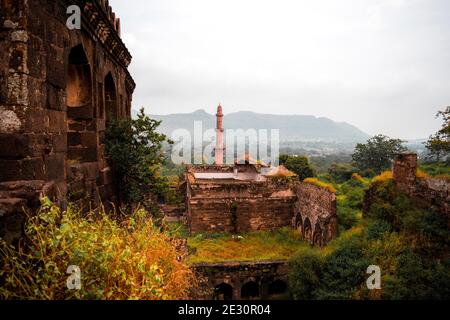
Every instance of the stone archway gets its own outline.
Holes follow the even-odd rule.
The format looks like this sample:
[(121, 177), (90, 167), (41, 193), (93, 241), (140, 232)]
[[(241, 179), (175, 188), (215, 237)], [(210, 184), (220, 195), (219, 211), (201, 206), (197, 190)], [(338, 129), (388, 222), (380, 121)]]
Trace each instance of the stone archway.
[(241, 298), (245, 300), (252, 300), (259, 299), (260, 297), (260, 289), (258, 284), (254, 281), (249, 281), (242, 286), (241, 291)]
[(68, 150), (68, 159), (70, 165), (88, 162), (93, 162), (97, 161), (97, 135), (93, 124), (94, 120), (94, 109), (92, 95), (92, 83), (91, 68), (83, 46), (81, 44), (72, 48), (69, 54), (68, 65), (66, 90), (66, 94), (68, 126), (67, 142)]
[(305, 219), (303, 225), (303, 236), (306, 241), (311, 242), (312, 242), (312, 225), (308, 217), (306, 218)]
[(296, 223), (295, 227), (297, 231), (298, 231), (301, 236), (303, 236), (303, 224), (302, 217), (300, 213), (298, 213), (296, 217), (296, 222), (294, 223)]
[(268, 295), (272, 298), (278, 298), (286, 294), (287, 290), (288, 287), (286, 282), (282, 280), (278, 279), (269, 284), (268, 291)]
[(233, 296), (233, 289), (231, 285), (226, 283), (221, 283), (214, 288), (213, 300), (232, 300)]
[(316, 223), (314, 230), (313, 240), (313, 244), (318, 246), (322, 246), (323, 244), (323, 235), (322, 228), (321, 228), (319, 223)]

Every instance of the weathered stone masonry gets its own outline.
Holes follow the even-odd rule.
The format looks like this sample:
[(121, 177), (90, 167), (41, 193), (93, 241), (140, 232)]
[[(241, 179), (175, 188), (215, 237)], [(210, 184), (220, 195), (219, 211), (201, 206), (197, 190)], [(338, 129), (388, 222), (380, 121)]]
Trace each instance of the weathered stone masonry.
[(313, 245), (323, 246), (336, 236), (338, 231), (336, 205), (336, 195), (325, 189), (312, 184), (297, 181), (297, 179), (287, 179), (271, 175), (271, 172), (281, 169), (268, 167), (264, 168), (258, 165), (245, 164), (230, 166), (193, 166), (186, 172), (186, 202), (187, 212), (186, 216), (189, 229), (192, 233), (205, 232), (218, 232), (241, 233), (263, 230), (272, 230), (282, 227), (290, 226), (295, 227), (304, 238)]
[[(104, 153), (104, 131), (111, 117), (129, 117), (135, 84), (127, 69), (132, 58), (120, 37), (120, 23), (106, 0), (85, 1), (79, 0), (0, 0), (0, 206), (0, 232), (4, 234), (18, 229), (21, 207), (36, 207), (40, 195), (48, 195), (64, 206), (68, 200), (76, 201), (85, 206), (97, 206), (101, 201), (114, 200), (115, 193), (111, 171)], [(78, 5), (82, 12), (82, 30), (69, 30), (66, 26), (66, 8), (71, 5)]]
[(195, 271), (199, 274), (200, 282), (195, 294), (197, 299), (234, 300), (259, 299), (276, 299), (287, 292), (288, 287), (287, 283), (289, 270), (287, 261), (279, 260), (281, 261), (222, 262), (224, 263), (200, 263), (193, 266)]
[(393, 168), (393, 177), (398, 189), (408, 195), (417, 206), (432, 209), (450, 217), (450, 180), (445, 178), (417, 178), (417, 155), (413, 153), (408, 154), (401, 154), (396, 157)]

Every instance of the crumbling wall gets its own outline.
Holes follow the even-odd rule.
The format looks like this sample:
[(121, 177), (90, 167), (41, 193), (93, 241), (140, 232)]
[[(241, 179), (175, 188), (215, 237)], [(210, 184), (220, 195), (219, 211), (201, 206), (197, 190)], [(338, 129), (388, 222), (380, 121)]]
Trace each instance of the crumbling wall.
[[(130, 117), (131, 98), (135, 85), (126, 68), (132, 58), (119, 36), (120, 25), (106, 0), (89, 1), (3, 0), (0, 4), (0, 201), (0, 233), (7, 233), (6, 221), (16, 216), (21, 207), (35, 208), (39, 203), (39, 196), (47, 195), (64, 207), (68, 201), (75, 201), (87, 208), (96, 206), (102, 201), (114, 200), (114, 187), (111, 171), (104, 153), (103, 137), (106, 126), (105, 107), (105, 79), (109, 75), (114, 79), (116, 106), (115, 114), (119, 117)], [(66, 26), (68, 6), (76, 4), (82, 9), (82, 30), (69, 30)], [(82, 96), (83, 103), (79, 104), (73, 97)], [(77, 88), (84, 88), (80, 93)]]
[(337, 236), (338, 231), (338, 227), (336, 203), (336, 195), (328, 190), (310, 183), (299, 182), (296, 186), (296, 190), (297, 200), (295, 204), (295, 216), (293, 220), (294, 227), (300, 232), (304, 239), (314, 245), (323, 246)]
[(393, 171), (393, 176), (395, 184), (400, 191), (408, 195), (415, 204), (422, 208), (428, 208), (445, 214), (450, 215), (450, 179), (442, 178), (417, 178), (417, 155), (412, 153), (409, 154), (398, 154), (394, 162)]

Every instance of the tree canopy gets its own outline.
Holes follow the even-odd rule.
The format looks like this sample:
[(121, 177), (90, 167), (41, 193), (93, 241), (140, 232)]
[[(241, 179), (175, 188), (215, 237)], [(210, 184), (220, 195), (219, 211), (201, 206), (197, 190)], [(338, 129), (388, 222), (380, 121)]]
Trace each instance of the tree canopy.
[(384, 170), (389, 169), (394, 158), (397, 153), (405, 152), (407, 149), (402, 145), (403, 141), (399, 139), (392, 139), (383, 135), (378, 135), (371, 138), (364, 144), (360, 143), (356, 145), (355, 150), (352, 156), (353, 165), (362, 172), (363, 171), (372, 170), (376, 173), (380, 173)]
[(307, 178), (314, 177), (315, 175), (314, 170), (309, 161), (307, 157), (300, 156), (296, 156), (280, 155), (280, 164), (285, 166), (289, 170), (293, 172), (298, 175), (300, 180), (303, 180)]
[(436, 116), (437, 118), (442, 117), (443, 121), (442, 128), (436, 134), (432, 135), (429, 139), (425, 144), (426, 147), (430, 153), (430, 157), (436, 159), (437, 161), (444, 160), (450, 161), (450, 106), (444, 110), (439, 112)]
[(161, 134), (156, 131), (161, 122), (152, 119), (144, 114), (144, 109), (141, 109), (137, 119), (123, 119), (113, 120), (106, 130), (106, 153), (113, 167), (116, 181), (123, 201), (131, 203), (143, 202), (150, 195), (161, 197), (168, 191), (168, 184), (165, 178), (161, 176), (160, 172), (161, 166), (164, 161), (164, 155), (162, 151), (162, 145), (164, 141), (169, 141), (165, 135)]

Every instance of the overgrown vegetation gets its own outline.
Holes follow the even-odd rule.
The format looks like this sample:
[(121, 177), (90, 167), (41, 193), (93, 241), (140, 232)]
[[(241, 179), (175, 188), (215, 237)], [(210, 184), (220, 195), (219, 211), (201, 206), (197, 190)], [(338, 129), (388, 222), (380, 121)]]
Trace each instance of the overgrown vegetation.
[(164, 155), (162, 148), (164, 142), (170, 142), (165, 135), (161, 134), (156, 131), (161, 122), (152, 119), (144, 114), (144, 109), (141, 109), (137, 119), (120, 119), (114, 120), (108, 125), (105, 136), (106, 153), (114, 171), (115, 180), (120, 193), (122, 203), (132, 204), (143, 203), (150, 200), (164, 199), (170, 191), (167, 179), (161, 175), (161, 167), (164, 161)]
[[(339, 222), (342, 234), (325, 248), (321, 249), (314, 248), (298, 254), (291, 261), (290, 286), (292, 297), (296, 299), (450, 299), (450, 260), (449, 255), (450, 235), (447, 223), (447, 217), (439, 213), (419, 209), (413, 205), (407, 197), (397, 191), (392, 179), (392, 175), (386, 172), (375, 178), (371, 183), (373, 202), (369, 212), (363, 217), (355, 217), (359, 212), (366, 180), (355, 176), (344, 184), (337, 185)], [(382, 273), (382, 284), (380, 290), (368, 290), (366, 284), (367, 275), (366, 270), (369, 265), (379, 265)]]
[(431, 136), (425, 145), (429, 152), (429, 158), (437, 161), (438, 162), (443, 161), (447, 161), (447, 166), (450, 161), (450, 106), (444, 110), (439, 112), (436, 116), (437, 118), (441, 117), (443, 121), (442, 128), (435, 134)]
[[(45, 198), (40, 210), (36, 216), (29, 217), (25, 227), (26, 237), (18, 248), (11, 247), (0, 239), (0, 259), (3, 263), (0, 273), (0, 299), (42, 299), (46, 300), (79, 299), (119, 299), (180, 299), (188, 297), (188, 290), (192, 286), (194, 278), (191, 270), (171, 239), (154, 225), (147, 212), (142, 209), (138, 209), (130, 215), (123, 215), (123, 219), (119, 222), (103, 212), (82, 214), (73, 207), (64, 212)], [(70, 265), (79, 266), (81, 273), (81, 290), (68, 290), (66, 283), (69, 276), (66, 272)]]
[(306, 157), (298, 156), (280, 155), (279, 160), (280, 164), (285, 166), (289, 170), (297, 174), (300, 180), (305, 180), (303, 179), (314, 177), (315, 173), (313, 168), (308, 158)]
[(293, 256), (295, 252), (309, 248), (309, 246), (306, 242), (300, 241), (300, 235), (291, 228), (284, 228), (270, 232), (257, 232), (245, 234), (241, 236), (235, 236), (228, 234), (199, 234), (189, 238), (188, 243), (189, 248), (192, 253), (190, 259), (190, 263), (207, 262), (238, 261), (282, 259), (288, 259)]
[(383, 135), (377, 135), (368, 140), (364, 145), (360, 143), (356, 145), (355, 150), (352, 157), (354, 166), (358, 169), (360, 173), (366, 176), (375, 175), (380, 173), (385, 170), (389, 169), (396, 154), (406, 151), (406, 148), (402, 145), (403, 141), (398, 139), (392, 139)]

